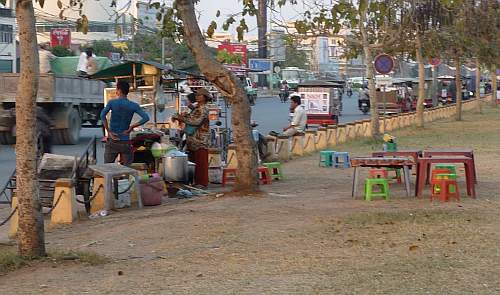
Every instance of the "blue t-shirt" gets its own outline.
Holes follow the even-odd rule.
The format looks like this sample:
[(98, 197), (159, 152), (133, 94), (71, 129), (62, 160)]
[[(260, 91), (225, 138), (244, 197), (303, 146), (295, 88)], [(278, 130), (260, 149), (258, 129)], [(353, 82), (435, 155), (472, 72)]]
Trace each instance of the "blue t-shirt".
[(123, 134), (123, 132), (129, 129), (134, 113), (136, 113), (143, 119), (138, 123), (141, 125), (146, 123), (149, 119), (149, 115), (136, 103), (131, 101), (126, 98), (118, 98), (110, 101), (102, 111), (100, 115), (101, 120), (104, 122), (105, 118), (109, 111), (111, 111), (111, 118), (109, 123), (109, 127), (111, 131), (119, 136), (120, 140), (129, 140), (129, 134)]

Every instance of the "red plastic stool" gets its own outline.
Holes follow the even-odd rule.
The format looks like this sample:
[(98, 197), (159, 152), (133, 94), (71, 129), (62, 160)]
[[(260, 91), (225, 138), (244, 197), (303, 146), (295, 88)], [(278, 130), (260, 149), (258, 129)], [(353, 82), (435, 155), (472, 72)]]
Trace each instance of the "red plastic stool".
[(379, 178), (388, 179), (388, 172), (386, 170), (382, 169), (370, 169), (369, 172), (370, 178)]
[[(447, 202), (450, 198), (454, 198), (458, 201), (460, 201), (460, 196), (457, 181), (454, 179), (431, 179), (431, 202), (435, 198), (439, 199), (443, 202)], [(454, 185), (454, 193), (449, 189)]]
[(259, 167), (258, 170), (258, 176), (259, 184), (271, 184), (272, 182), (272, 178), (267, 167)]
[(226, 184), (234, 184), (236, 180), (236, 173), (237, 169), (233, 168), (224, 168), (223, 171), (222, 180), (222, 184), (223, 188)]
[(437, 178), (436, 175), (441, 174), (449, 174), (452, 172), (448, 169), (436, 169), (432, 170), (431, 176), (431, 180)]

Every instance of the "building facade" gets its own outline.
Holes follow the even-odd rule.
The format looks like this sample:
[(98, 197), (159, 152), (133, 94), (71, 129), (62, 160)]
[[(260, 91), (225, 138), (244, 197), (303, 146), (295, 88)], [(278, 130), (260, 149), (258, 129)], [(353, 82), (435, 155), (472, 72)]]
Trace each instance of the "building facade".
[(6, 5), (0, 5), (0, 72), (18, 72), (17, 59), (16, 32), (17, 32), (15, 18), (14, 5), (13, 1), (8, 1)]

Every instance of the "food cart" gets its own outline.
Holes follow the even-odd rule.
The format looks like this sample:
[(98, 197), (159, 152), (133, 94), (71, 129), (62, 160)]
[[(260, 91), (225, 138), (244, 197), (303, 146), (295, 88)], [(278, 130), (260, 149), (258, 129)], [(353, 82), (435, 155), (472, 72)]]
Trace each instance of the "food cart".
[(300, 95), (302, 104), (305, 108), (307, 116), (307, 125), (320, 125), (337, 124), (342, 110), (341, 89), (343, 85), (327, 81), (314, 80), (312, 81), (308, 81), (298, 84), (298, 94)]

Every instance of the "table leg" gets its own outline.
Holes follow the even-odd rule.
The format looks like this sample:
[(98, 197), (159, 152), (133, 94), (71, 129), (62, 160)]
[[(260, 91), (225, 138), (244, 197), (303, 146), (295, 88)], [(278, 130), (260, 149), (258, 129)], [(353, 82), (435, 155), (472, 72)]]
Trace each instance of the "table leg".
[(417, 196), (420, 197), (422, 196), (422, 192), (425, 186), (426, 180), (426, 172), (428, 167), (428, 163), (426, 162), (424, 163), (419, 163), (418, 173), (418, 177), (417, 190)]
[(407, 197), (410, 197), (411, 192), (410, 175), (410, 171), (409, 166), (404, 166), (403, 169), (405, 185)]
[(474, 177), (474, 183), (478, 184), (477, 172), (475, 164), (474, 155), (472, 152), (471, 156), (472, 162), (472, 166)]
[(431, 167), (432, 166), (429, 162), (426, 166), (426, 170), (424, 171), (426, 171), (425, 184), (430, 184)]
[(110, 210), (114, 209), (114, 205), (113, 188), (113, 177), (109, 176), (104, 176), (105, 180), (105, 207), (104, 209), (109, 211)]
[(352, 198), (355, 198), (357, 194), (358, 178), (359, 174), (358, 169), (358, 167), (354, 167), (353, 180), (352, 194)]
[(142, 200), (140, 185), (140, 178), (138, 174), (135, 174), (134, 177), (135, 187), (137, 199), (137, 202), (138, 208), (142, 208), (143, 207)]
[(465, 162), (464, 165), (465, 166), (466, 180), (467, 192), (468, 196), (472, 196), (474, 198), (476, 197), (475, 192), (475, 186), (474, 188), (475, 183), (473, 177), (474, 172), (473, 171), (473, 167), (471, 163), (469, 162), (470, 163)]

